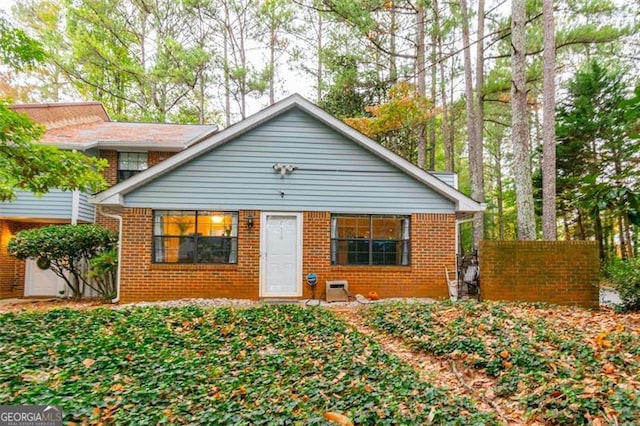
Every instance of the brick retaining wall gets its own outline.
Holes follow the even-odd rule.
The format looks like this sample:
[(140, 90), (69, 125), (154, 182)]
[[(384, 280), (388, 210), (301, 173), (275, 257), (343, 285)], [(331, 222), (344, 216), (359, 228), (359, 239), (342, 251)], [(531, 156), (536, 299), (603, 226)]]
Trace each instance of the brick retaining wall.
[(480, 248), (481, 290), (483, 299), (490, 300), (537, 302), (595, 308), (599, 306), (599, 276), (600, 268), (597, 245), (591, 241), (481, 241)]

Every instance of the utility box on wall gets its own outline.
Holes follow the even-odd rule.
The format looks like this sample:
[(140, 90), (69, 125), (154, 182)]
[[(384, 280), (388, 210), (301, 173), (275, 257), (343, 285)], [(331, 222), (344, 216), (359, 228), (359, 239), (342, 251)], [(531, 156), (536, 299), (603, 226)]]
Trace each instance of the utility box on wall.
[(337, 280), (335, 281), (326, 281), (326, 302), (349, 302), (348, 281), (344, 280)]

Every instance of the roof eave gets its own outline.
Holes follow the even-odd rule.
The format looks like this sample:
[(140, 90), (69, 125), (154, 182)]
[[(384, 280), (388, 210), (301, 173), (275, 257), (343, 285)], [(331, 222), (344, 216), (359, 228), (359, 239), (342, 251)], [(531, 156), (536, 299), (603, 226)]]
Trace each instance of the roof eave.
[(91, 204), (98, 204), (107, 207), (120, 207), (124, 206), (124, 197), (120, 194), (114, 194), (99, 201), (97, 199), (97, 193), (96, 195), (88, 197), (88, 202)]

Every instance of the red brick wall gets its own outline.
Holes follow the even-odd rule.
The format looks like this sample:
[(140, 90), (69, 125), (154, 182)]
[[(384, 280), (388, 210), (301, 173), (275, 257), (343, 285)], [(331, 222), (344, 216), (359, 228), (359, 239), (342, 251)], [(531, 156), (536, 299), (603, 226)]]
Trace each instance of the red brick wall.
[(46, 226), (47, 224), (20, 222), (5, 220), (0, 220), (0, 299), (6, 298), (23, 297), (24, 293), (25, 269), (25, 261), (16, 259), (7, 253), (7, 245), (10, 239), (18, 232), (25, 229)]
[[(125, 209), (122, 253), (121, 302), (165, 300), (193, 297), (211, 298), (216, 297), (259, 299), (259, 266), (260, 214), (256, 211), (239, 211), (238, 265), (197, 265), (155, 264), (151, 263), (152, 213), (151, 209)], [(444, 267), (453, 267), (455, 255), (455, 215), (431, 214), (412, 214), (411, 233), (411, 266), (331, 266), (330, 261), (330, 212), (304, 212), (303, 227), (303, 274), (317, 273), (319, 282), (316, 297), (324, 295), (325, 280), (346, 279), (353, 294), (375, 291), (382, 297), (448, 297), (444, 275)], [(253, 229), (247, 229), (246, 218), (250, 213), (254, 219)], [(307, 285), (303, 284), (304, 297), (309, 297), (311, 293)]]
[(480, 247), (481, 292), (484, 299), (493, 300), (536, 302), (597, 308), (599, 304), (599, 265), (597, 246), (595, 242), (585, 241), (482, 241)]
[(163, 161), (176, 154), (176, 152), (165, 152), (153, 151), (149, 151), (148, 154), (148, 166), (151, 167)]
[(107, 167), (103, 170), (103, 174), (107, 183), (109, 187), (115, 185), (117, 182), (117, 174), (118, 160), (117, 151), (113, 150), (100, 150), (99, 155), (101, 159), (106, 159), (108, 163)]

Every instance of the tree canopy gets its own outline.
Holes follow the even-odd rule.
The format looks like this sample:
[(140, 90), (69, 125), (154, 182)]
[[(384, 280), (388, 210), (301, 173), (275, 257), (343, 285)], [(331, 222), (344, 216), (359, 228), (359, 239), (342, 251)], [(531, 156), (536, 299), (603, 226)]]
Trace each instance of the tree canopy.
[[(352, 0), (187, 0), (183, 1), (69, 0), (22, 0), (14, 7), (14, 16), (25, 33), (41, 42), (46, 57), (38, 67), (16, 79), (7, 77), (1, 86), (31, 101), (59, 101), (63, 96), (102, 101), (115, 119), (143, 121), (208, 122), (215, 120), (228, 126), (293, 91), (314, 97), (320, 106), (341, 119), (352, 118), (351, 123), (403, 157), (428, 170), (456, 171), (462, 191), (488, 205), (483, 218), (473, 218), (473, 239), (488, 238), (541, 238), (540, 211), (531, 214), (530, 173), (535, 176), (545, 164), (540, 149), (544, 137), (546, 158), (550, 160), (554, 145), (551, 115), (556, 103), (572, 103), (570, 83), (593, 60), (619, 71), (625, 114), (621, 115), (630, 137), (638, 133), (637, 102), (629, 95), (639, 82), (631, 70), (638, 69), (640, 10), (624, 0), (521, 0), (514, 35), (509, 5), (500, 0), (467, 1)], [(611, 218), (609, 206), (591, 213), (566, 196), (566, 181), (558, 181), (556, 232), (560, 239), (593, 238), (594, 215), (601, 216), (604, 250), (613, 254), (623, 240), (637, 252), (640, 232), (633, 222), (634, 212), (628, 209), (629, 227)], [(416, 110), (403, 111), (393, 90), (408, 84), (415, 90)], [(545, 184), (545, 236), (554, 238), (553, 189)], [(562, 167), (584, 153), (570, 151), (558, 132), (558, 166)], [(517, 73), (512, 72), (512, 47), (517, 48)], [(393, 109), (404, 115), (399, 126), (393, 120)], [(553, 177), (553, 165), (545, 168), (545, 178)], [(471, 232), (465, 229), (462, 233), (465, 248)], [(557, 87), (550, 97), (550, 82)], [(511, 104), (517, 100), (518, 108), (512, 111)], [(511, 93), (514, 79), (519, 87)]]
[[(106, 165), (104, 161), (86, 156), (76, 151), (64, 151), (53, 146), (37, 143), (44, 131), (42, 127), (34, 124), (26, 115), (17, 113), (9, 108), (8, 100), (0, 99), (0, 201), (9, 201), (16, 197), (16, 190), (25, 190), (40, 195), (44, 194), (55, 188), (63, 190), (83, 189), (96, 191), (104, 187), (105, 181), (99, 172)], [(16, 69), (23, 69), (33, 67), (44, 58), (41, 46), (34, 40), (25, 35), (22, 30), (12, 27), (0, 16), (0, 57), (5, 64)]]

